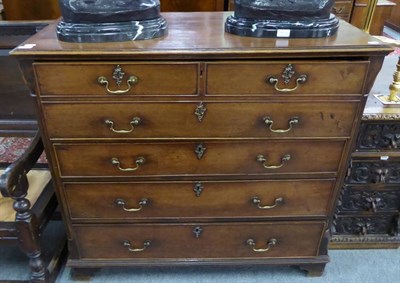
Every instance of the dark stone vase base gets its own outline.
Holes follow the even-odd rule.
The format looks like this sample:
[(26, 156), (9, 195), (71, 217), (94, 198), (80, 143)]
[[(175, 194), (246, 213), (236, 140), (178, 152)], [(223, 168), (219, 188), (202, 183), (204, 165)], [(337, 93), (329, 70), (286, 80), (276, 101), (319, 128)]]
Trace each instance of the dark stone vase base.
[(85, 43), (115, 42), (122, 41), (145, 40), (160, 37), (168, 34), (168, 26), (166, 20), (161, 17), (150, 20), (123, 22), (107, 23), (69, 23), (62, 21), (57, 25), (57, 36), (59, 40), (68, 42)]
[(339, 26), (339, 21), (335, 15), (331, 14), (329, 19), (309, 20), (305, 19), (299, 20), (290, 20), (283, 21), (242, 18), (238, 18), (233, 15), (228, 17), (225, 24), (225, 31), (236, 35), (243, 36), (265, 38), (310, 38), (327, 37), (335, 35)]

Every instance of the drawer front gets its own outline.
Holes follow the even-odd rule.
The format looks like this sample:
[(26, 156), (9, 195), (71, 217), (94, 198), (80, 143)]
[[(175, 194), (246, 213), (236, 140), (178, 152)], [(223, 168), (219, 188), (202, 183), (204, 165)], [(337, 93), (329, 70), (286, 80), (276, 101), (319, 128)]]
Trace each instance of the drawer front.
[[(152, 95), (198, 95), (198, 81), (199, 63), (176, 63), (172, 64), (168, 63), (137, 64), (131, 63), (104, 63), (66, 63), (62, 64), (58, 63), (53, 64), (49, 63), (35, 63), (34, 65), (40, 96), (55, 95), (64, 95), (71, 96), (88, 95), (114, 98), (118, 98), (121, 95), (141, 96)], [(99, 82), (99, 77), (103, 77), (109, 84)], [(129, 78), (133, 76), (137, 78), (133, 81), (128, 83)], [(116, 91), (120, 91), (125, 93), (113, 94)], [(116, 66), (122, 67), (120, 71)]]
[(76, 144), (58, 144), (54, 145), (61, 177), (105, 177), (164, 176), (183, 176), (246, 174), (268, 175), (283, 173), (309, 173), (314, 172), (333, 173), (337, 171), (341, 158), (344, 141), (258, 142), (236, 141), (238, 142), (214, 142), (192, 143), (183, 142), (169, 143), (108, 143), (100, 144), (96, 143)]
[[(48, 103), (43, 103), (43, 111), (50, 138), (169, 138), (208, 137), (212, 138), (223, 137), (227, 138), (234, 137), (349, 137), (351, 132), (354, 119), (358, 106), (358, 102), (334, 103), (259, 103), (196, 103), (191, 103), (99, 103), (95, 104), (79, 103), (58, 104)], [(202, 116), (200, 109), (205, 109)]]
[[(288, 96), (291, 94), (330, 94), (334, 95), (343, 94), (361, 94), (368, 65), (366, 62), (313, 62), (275, 63), (262, 62), (258, 63), (211, 63), (207, 64), (207, 95), (261, 95), (284, 94)], [(293, 89), (297, 87), (297, 90), (286, 92), (276, 90), (279, 89)], [(306, 77), (305, 81), (301, 81), (302, 76)], [(275, 79), (279, 81), (276, 84)]]
[(400, 184), (400, 162), (399, 157), (386, 156), (385, 153), (379, 153), (382, 154), (382, 158), (368, 159), (354, 159), (352, 160), (348, 175), (346, 178), (346, 183), (351, 184)]
[(359, 135), (358, 134), (357, 148), (363, 150), (385, 150), (398, 151), (400, 147), (400, 139), (398, 138), (400, 135), (400, 125), (399, 121), (392, 120), (388, 123), (370, 123), (362, 122)]
[(388, 214), (384, 215), (380, 214), (367, 216), (337, 216), (333, 223), (334, 231), (333, 229), (333, 234), (343, 234), (354, 235), (367, 236), (370, 234), (375, 234), (388, 235), (393, 236), (399, 232), (396, 231), (399, 218), (398, 213), (396, 214)]
[(394, 211), (400, 211), (400, 191), (397, 186), (390, 186), (380, 189), (376, 187), (376, 189), (371, 188), (367, 188), (363, 186), (346, 186), (342, 189), (340, 197), (337, 208), (342, 212), (353, 212), (359, 211), (363, 212)]
[[(106, 259), (139, 259), (144, 258), (161, 259), (240, 258), (275, 258), (298, 257), (312, 257), (317, 256), (320, 242), (325, 226), (323, 222), (309, 222), (259, 223), (202, 224), (186, 224), (178, 225), (174, 224), (168, 225), (94, 225), (87, 226), (81, 225), (73, 226), (79, 249), (81, 259), (101, 258)], [(256, 252), (252, 249), (265, 249), (269, 246), (269, 250), (265, 252)], [(129, 251), (135, 249), (143, 251)], [(255, 246), (250, 245), (253, 241)]]
[(95, 220), (94, 219), (114, 221), (124, 219), (142, 220), (157, 219), (170, 219), (174, 220), (186, 218), (222, 218), (243, 217), (274, 217), (297, 216), (326, 216), (330, 197), (334, 186), (334, 180), (294, 180), (292, 181), (249, 181), (227, 182), (181, 182), (175, 183), (167, 182), (125, 183), (65, 183), (64, 186), (71, 217), (74, 220), (85, 219)]

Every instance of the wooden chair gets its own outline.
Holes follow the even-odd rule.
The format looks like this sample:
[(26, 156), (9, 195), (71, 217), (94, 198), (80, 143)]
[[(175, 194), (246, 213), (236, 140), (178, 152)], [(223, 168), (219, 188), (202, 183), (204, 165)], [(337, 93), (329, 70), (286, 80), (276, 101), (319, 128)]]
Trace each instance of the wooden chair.
[(64, 254), (65, 240), (60, 246), (47, 267), (42, 256), (42, 250), (39, 241), (43, 230), (53, 215), (57, 207), (57, 203), (51, 181), (51, 176), (49, 171), (44, 169), (39, 170), (33, 168), (43, 151), (43, 145), (39, 134), (37, 134), (33, 140), (30, 146), (20, 158), (10, 165), (4, 170), (0, 170), (0, 188), (1, 192), (0, 205), (0, 242), (13, 243), (17, 243), (22, 251), (29, 257), (29, 263), (31, 271), (30, 278), (30, 282), (51, 282), (55, 280)]

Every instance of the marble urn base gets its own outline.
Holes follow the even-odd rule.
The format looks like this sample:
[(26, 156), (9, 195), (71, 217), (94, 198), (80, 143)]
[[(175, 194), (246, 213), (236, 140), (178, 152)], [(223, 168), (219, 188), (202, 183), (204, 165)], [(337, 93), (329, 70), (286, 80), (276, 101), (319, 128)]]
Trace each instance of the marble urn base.
[(330, 14), (330, 17), (326, 19), (315, 19), (311, 20), (307, 19), (301, 20), (267, 20), (261, 19), (239, 18), (233, 15), (228, 17), (225, 24), (225, 28), (226, 32), (241, 36), (255, 37), (286, 38), (312, 38), (333, 36), (337, 32), (339, 25), (339, 21), (335, 15)]
[(62, 21), (57, 25), (57, 35), (60, 40), (68, 42), (85, 43), (108, 42), (142, 40), (155, 38), (167, 35), (168, 31), (168, 26), (166, 20), (162, 17), (153, 19), (137, 21), (106, 23), (70, 23)]

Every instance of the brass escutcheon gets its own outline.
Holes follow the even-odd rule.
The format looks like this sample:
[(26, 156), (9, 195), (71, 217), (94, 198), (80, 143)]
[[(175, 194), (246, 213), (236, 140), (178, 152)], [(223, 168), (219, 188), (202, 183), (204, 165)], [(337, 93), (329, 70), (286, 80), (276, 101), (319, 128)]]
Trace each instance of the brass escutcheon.
[(193, 191), (195, 192), (195, 196), (197, 197), (201, 197), (200, 196), (202, 193), (204, 189), (204, 187), (201, 182), (196, 182), (193, 187)]
[(207, 111), (207, 109), (205, 105), (202, 103), (204, 102), (200, 102), (197, 106), (194, 113), (196, 116), (198, 120), (198, 122), (202, 122), (205, 115)]
[[(279, 79), (274, 76), (267, 76), (267, 83), (274, 85), (275, 90), (281, 92), (292, 92), (296, 90), (297, 90), (300, 85), (301, 84), (306, 83), (307, 79), (308, 79), (307, 75), (303, 74), (300, 74), (296, 80), (296, 86), (292, 88), (279, 88), (278, 85), (280, 84)], [(288, 64), (284, 69), (281, 76), (283, 78), (283, 82), (286, 86), (287, 85), (296, 73), (292, 64)]]
[[(132, 86), (133, 85), (137, 83), (139, 79), (135, 76), (133, 75), (128, 78), (127, 82), (128, 88), (124, 90), (110, 90), (109, 87), (109, 83), (108, 79), (104, 76), (99, 76), (97, 80), (99, 84), (104, 85), (105, 85), (107, 92), (111, 94), (124, 94), (129, 92)], [(113, 72), (113, 78), (118, 86), (118, 87), (121, 85), (123, 78), (125, 75), (125, 73), (120, 65), (116, 65)]]

